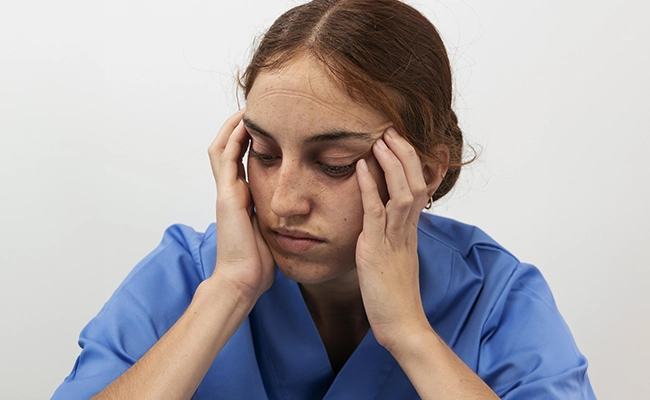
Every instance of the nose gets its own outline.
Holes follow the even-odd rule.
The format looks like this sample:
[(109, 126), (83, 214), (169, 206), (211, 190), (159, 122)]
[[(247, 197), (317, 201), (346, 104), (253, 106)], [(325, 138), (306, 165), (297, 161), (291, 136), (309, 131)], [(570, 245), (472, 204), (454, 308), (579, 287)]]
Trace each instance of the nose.
[(298, 216), (303, 216), (309, 213), (311, 207), (309, 196), (309, 181), (305, 175), (306, 173), (300, 166), (298, 162), (284, 159), (280, 167), (277, 172), (277, 177), (271, 202), (271, 210), (279, 217), (286, 218)]

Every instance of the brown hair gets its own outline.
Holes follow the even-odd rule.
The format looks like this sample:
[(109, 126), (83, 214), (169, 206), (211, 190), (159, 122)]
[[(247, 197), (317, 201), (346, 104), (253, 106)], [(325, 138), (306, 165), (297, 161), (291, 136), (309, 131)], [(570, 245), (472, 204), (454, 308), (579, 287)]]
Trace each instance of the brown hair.
[(385, 113), (393, 123), (396, 130), (409, 141), (424, 160), (438, 161), (434, 147), (443, 143), (450, 151), (448, 172), (433, 197), (434, 201), (448, 193), (458, 179), (463, 161), (463, 139), (456, 115), (452, 109), (452, 80), (448, 56), (441, 38), (432, 23), (415, 9), (397, 0), (315, 0), (291, 9), (278, 18), (264, 35), (239, 82), (246, 97), (259, 73), (264, 70), (277, 70), (298, 55), (308, 54), (321, 61), (334, 77), (342, 83), (352, 97), (364, 101)]

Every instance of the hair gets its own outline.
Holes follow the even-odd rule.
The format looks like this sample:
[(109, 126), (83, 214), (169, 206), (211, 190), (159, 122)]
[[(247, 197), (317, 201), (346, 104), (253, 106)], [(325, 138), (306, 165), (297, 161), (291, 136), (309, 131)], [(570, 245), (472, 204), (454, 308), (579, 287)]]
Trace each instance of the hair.
[(440, 35), (430, 21), (415, 9), (397, 0), (314, 0), (291, 9), (279, 17), (262, 37), (247, 68), (237, 80), (246, 98), (260, 72), (278, 70), (298, 56), (309, 55), (320, 61), (354, 100), (364, 101), (387, 115), (398, 132), (412, 145), (423, 160), (442, 162), (436, 151), (440, 143), (449, 149), (449, 158), (447, 174), (433, 196), (434, 201), (448, 193), (457, 181), (463, 163), (463, 138), (455, 113), (452, 109), (452, 80), (449, 59)]

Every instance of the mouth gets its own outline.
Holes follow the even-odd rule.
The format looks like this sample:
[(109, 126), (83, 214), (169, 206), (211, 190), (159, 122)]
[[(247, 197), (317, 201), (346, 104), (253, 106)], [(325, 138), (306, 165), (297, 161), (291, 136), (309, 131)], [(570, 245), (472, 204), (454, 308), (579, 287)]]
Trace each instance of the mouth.
[(324, 240), (320, 239), (315, 236), (303, 231), (286, 229), (286, 228), (271, 229), (278, 245), (284, 250), (291, 253), (302, 253), (311, 250), (324, 242)]

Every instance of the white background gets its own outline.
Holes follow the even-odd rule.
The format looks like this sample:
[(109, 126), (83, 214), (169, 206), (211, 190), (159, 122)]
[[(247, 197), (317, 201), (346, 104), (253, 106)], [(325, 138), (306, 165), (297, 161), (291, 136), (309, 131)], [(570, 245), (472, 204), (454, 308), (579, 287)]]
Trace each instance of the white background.
[[(158, 243), (166, 226), (179, 221), (203, 231), (213, 219), (215, 194), (206, 149), (224, 119), (236, 109), (234, 74), (247, 58), (253, 37), (296, 2), (287, 0), (197, 1), (102, 1), (5, 1), (0, 8), (0, 333), (0, 399), (47, 399), (73, 366), (78, 350), (76, 337), (132, 267)], [(454, 193), (434, 211), (480, 226), (523, 260), (536, 264), (546, 277), (583, 353), (589, 358), (591, 381), (599, 399), (640, 399), (647, 395), (647, 362), (650, 357), (649, 232), (650, 221), (648, 180), (650, 35), (646, 1), (418, 0), (414, 4), (435, 22), (446, 40), (456, 73), (457, 108), (464, 131), (480, 152), (480, 160), (468, 168)]]

